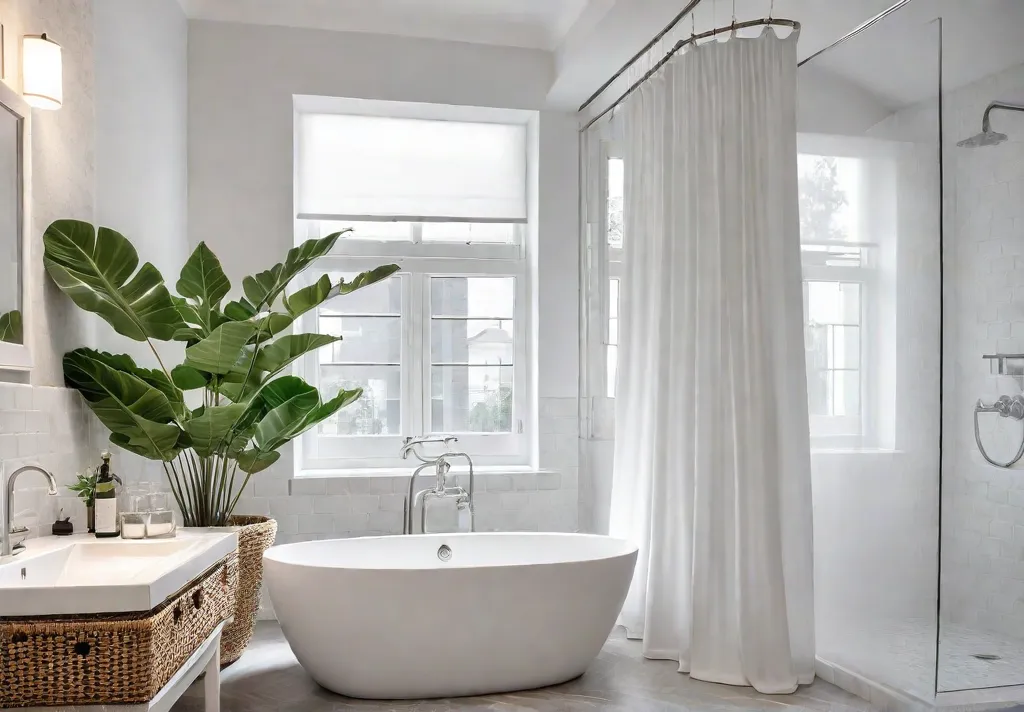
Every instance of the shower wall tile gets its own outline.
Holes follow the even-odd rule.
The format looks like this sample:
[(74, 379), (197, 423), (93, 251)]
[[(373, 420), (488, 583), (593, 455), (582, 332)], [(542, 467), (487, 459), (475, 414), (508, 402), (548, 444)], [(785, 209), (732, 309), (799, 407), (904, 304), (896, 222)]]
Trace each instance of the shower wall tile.
[[(975, 444), (973, 410), (975, 402), (1023, 392), (1021, 378), (991, 376), (982, 354), (1024, 352), (1024, 115), (1001, 112), (992, 114), (993, 128), (1009, 135), (1010, 141), (997, 146), (971, 149), (956, 148), (956, 140), (978, 133), (984, 108), (993, 100), (1019, 101), (1024, 99), (1024, 65), (987, 78), (949, 94), (946, 105), (946, 319), (945, 323), (946, 395), (943, 465), (943, 560), (942, 605), (943, 622), (967, 626), (1024, 640), (1024, 462), (1006, 470), (986, 463)], [(1006, 460), (1014, 455), (1021, 438), (1021, 423), (983, 413), (979, 423), (983, 443), (993, 456)]]

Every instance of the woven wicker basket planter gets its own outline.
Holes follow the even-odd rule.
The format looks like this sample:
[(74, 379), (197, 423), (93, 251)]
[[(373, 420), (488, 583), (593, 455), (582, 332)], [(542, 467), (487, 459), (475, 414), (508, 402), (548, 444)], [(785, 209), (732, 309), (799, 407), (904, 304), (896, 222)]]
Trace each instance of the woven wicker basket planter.
[(112, 704), (138, 704), (150, 701), (219, 624), (232, 615), (237, 581), (237, 557), (232, 554), (152, 611), (139, 613), (25, 619), (21, 618), (0, 618), (0, 708)]
[(238, 543), (239, 580), (234, 608), (234, 620), (223, 632), (221, 642), (221, 665), (225, 667), (238, 660), (251, 641), (258, 612), (263, 574), (263, 553), (274, 543), (277, 530), (277, 521), (261, 516), (232, 516), (229, 521), (231, 526), (237, 527)]

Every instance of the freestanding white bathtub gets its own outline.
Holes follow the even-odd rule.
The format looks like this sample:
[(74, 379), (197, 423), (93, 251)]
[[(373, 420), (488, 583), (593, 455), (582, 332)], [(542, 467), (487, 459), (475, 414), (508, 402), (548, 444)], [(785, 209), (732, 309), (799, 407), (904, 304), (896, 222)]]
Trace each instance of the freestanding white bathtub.
[(265, 553), (265, 579), (281, 627), (299, 662), (322, 687), (350, 697), (377, 699), (413, 699), (475, 695), (529, 689), (565, 682), (583, 674), (608, 637), (627, 594), (638, 550), (625, 541), (593, 535), (524, 533), (397, 536), (306, 542), (273, 547)]

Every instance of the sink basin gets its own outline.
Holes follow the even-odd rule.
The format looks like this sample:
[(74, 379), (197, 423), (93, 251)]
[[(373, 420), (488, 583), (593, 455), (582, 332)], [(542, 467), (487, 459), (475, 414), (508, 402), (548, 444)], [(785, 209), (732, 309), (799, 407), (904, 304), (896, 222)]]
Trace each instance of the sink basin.
[(237, 548), (237, 535), (230, 531), (186, 531), (173, 540), (131, 541), (116, 539), (102, 540), (86, 535), (67, 537), (51, 537), (29, 540), (26, 552), (16, 557), (4, 558), (0, 564), (0, 616), (61, 615), (149, 611)]

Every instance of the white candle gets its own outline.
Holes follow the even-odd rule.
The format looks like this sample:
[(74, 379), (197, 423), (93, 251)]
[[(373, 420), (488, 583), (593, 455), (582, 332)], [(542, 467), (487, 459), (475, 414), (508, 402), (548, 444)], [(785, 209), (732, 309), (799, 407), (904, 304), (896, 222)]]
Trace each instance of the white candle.
[(141, 539), (146, 537), (146, 528), (144, 523), (122, 523), (122, 538), (131, 539)]
[(173, 522), (150, 522), (147, 531), (147, 536), (152, 537), (163, 536), (168, 534), (173, 530), (174, 526)]

